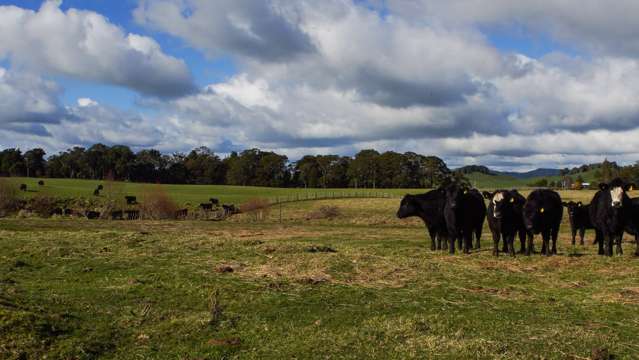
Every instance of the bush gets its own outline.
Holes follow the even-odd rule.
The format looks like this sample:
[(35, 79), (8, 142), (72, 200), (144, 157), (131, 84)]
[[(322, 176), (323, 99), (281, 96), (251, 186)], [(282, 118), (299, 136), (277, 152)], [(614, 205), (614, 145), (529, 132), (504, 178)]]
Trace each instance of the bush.
[(7, 180), (4, 179), (0, 179), (0, 218), (16, 212), (20, 209), (21, 205), (21, 200), (19, 194), (18, 188), (13, 184)]
[(157, 220), (174, 219), (178, 210), (178, 206), (168, 194), (162, 185), (156, 184), (158, 185), (146, 186), (143, 191), (141, 199), (142, 199), (140, 206), (140, 216), (144, 219)]
[(325, 205), (316, 210), (312, 211), (307, 217), (307, 219), (333, 219), (339, 217), (341, 213), (340, 209), (336, 206), (329, 206)]
[(268, 199), (260, 198), (252, 198), (245, 203), (241, 204), (239, 208), (242, 213), (246, 213), (253, 221), (263, 220), (269, 215), (270, 211), (270, 202)]
[(54, 209), (61, 206), (60, 202), (56, 198), (48, 196), (42, 195), (38, 195), (29, 200), (27, 207), (34, 213), (41, 217), (45, 217), (46, 218), (50, 217)]

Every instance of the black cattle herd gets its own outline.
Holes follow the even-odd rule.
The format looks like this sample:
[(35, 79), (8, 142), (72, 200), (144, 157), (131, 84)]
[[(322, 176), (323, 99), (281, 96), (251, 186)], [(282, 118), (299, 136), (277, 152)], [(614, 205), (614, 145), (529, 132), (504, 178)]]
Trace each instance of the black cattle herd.
[[(557, 240), (563, 215), (563, 208), (566, 206), (571, 227), (572, 242), (573, 246), (578, 232), (580, 239), (580, 245), (584, 245), (585, 230), (592, 229), (595, 233), (595, 241), (600, 255), (612, 256), (615, 245), (617, 254), (622, 254), (622, 238), (625, 231), (634, 236), (636, 245), (635, 255), (639, 256), (639, 198), (629, 198), (627, 192), (633, 186), (618, 178), (608, 183), (601, 183), (590, 204), (579, 202), (563, 202), (559, 194), (551, 189), (537, 189), (525, 197), (516, 190), (499, 190), (480, 193), (479, 190), (452, 183), (419, 195), (405, 195), (396, 214), (398, 218), (418, 217), (423, 220), (431, 240), (431, 250), (447, 250), (454, 255), (456, 247), (465, 253), (470, 253), (472, 248), (479, 249), (483, 225), (486, 218), (493, 238), (493, 253), (496, 257), (500, 251), (499, 245), (501, 241), (501, 252), (515, 256), (515, 238), (519, 238), (519, 253), (529, 255), (534, 252), (534, 235), (542, 235), (541, 255), (557, 254)], [(488, 207), (484, 200), (488, 199)]]

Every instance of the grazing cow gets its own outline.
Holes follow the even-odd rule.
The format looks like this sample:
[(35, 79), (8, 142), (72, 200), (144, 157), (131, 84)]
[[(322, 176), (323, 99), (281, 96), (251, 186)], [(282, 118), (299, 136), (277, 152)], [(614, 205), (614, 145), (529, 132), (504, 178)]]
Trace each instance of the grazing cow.
[(219, 206), (219, 199), (215, 198), (210, 198), (210, 203), (217, 206), (218, 204)]
[(454, 255), (455, 249), (455, 240), (457, 240), (460, 248), (462, 239), (463, 239), (463, 249), (464, 253), (469, 253), (472, 246), (473, 233), (476, 237), (476, 250), (480, 247), (481, 236), (483, 225), (486, 215), (486, 206), (484, 202), (482, 194), (476, 189), (469, 189), (455, 184), (451, 184), (445, 188), (446, 200), (444, 211), (448, 234), (450, 238), (449, 245), (449, 252)]
[(199, 206), (202, 210), (207, 211), (211, 211), (213, 207), (214, 206), (210, 203), (201, 203)]
[(119, 210), (115, 211), (112, 211), (111, 214), (111, 220), (124, 220), (124, 215), (123, 211)]
[(99, 184), (96, 189), (99, 191), (102, 191), (104, 187), (103, 186), (102, 184)]
[(228, 216), (239, 213), (240, 211), (239, 209), (235, 207), (236, 206), (232, 204), (230, 205), (222, 205), (222, 207), (224, 212), (224, 216)]
[(183, 219), (187, 218), (188, 214), (188, 209), (184, 208), (186, 209), (181, 209), (176, 211), (175, 217), (178, 219)]
[(569, 201), (571, 202), (563, 202), (562, 205), (567, 208), (571, 228), (572, 244), (574, 246), (576, 242), (576, 238), (577, 232), (579, 232), (580, 240), (580, 245), (585, 245), (584, 240), (585, 231), (588, 229), (595, 229), (590, 219), (589, 210), (591, 205), (583, 205), (583, 203), (579, 201), (580, 202)]
[(136, 196), (125, 196), (125, 199), (127, 203), (127, 205), (135, 205), (137, 204), (137, 200)]
[(99, 219), (100, 217), (100, 212), (94, 211), (87, 211), (86, 210), (85, 215), (88, 218), (86, 219), (92, 220)]
[(595, 193), (590, 205), (589, 213), (591, 222), (595, 229), (599, 250), (599, 255), (613, 256), (612, 246), (615, 242), (617, 245), (617, 254), (622, 254), (621, 240), (628, 221), (631, 202), (626, 192), (632, 185), (625, 182), (617, 177), (608, 184), (602, 182), (599, 186), (600, 190)]
[[(548, 256), (557, 253), (556, 246), (557, 238), (563, 214), (563, 208), (561, 199), (558, 193), (552, 190), (544, 189), (538, 189), (530, 193), (523, 208), (523, 219), (527, 232), (528, 242), (526, 250), (526, 255), (530, 255), (534, 250), (533, 239), (534, 234), (541, 234), (543, 239), (541, 253)], [(552, 238), (552, 248), (550, 248), (550, 241)]]
[(484, 191), (483, 194), (485, 198), (489, 200), (487, 215), (489, 227), (492, 233), (494, 242), (493, 255), (498, 256), (499, 250), (499, 242), (501, 237), (503, 244), (503, 253), (509, 252), (513, 256), (515, 255), (514, 244), (515, 235), (518, 235), (520, 240), (520, 253), (525, 253), (525, 247), (526, 231), (523, 219), (523, 207), (526, 201), (524, 197), (515, 190), (497, 190), (492, 193)]
[(96, 189), (95, 189), (93, 193), (94, 196), (99, 196), (100, 194), (100, 190)]
[(125, 212), (127, 220), (139, 220), (140, 218), (140, 211), (138, 210), (126, 210)]
[(630, 198), (630, 204), (629, 208), (626, 213), (626, 220), (625, 231), (634, 236), (636, 245), (635, 256), (639, 256), (639, 198)]
[(39, 180), (38, 183), (39, 186), (44, 186), (45, 184), (43, 180)]
[(51, 213), (52, 217), (54, 215), (62, 216), (63, 214), (63, 209), (61, 208), (54, 208)]
[(20, 188), (19, 186), (20, 191), (22, 191), (26, 192), (27, 190), (27, 185), (25, 184), (20, 184)]
[(445, 193), (443, 189), (436, 189), (423, 194), (415, 195), (406, 194), (402, 200), (396, 216), (401, 219), (415, 216), (421, 218), (425, 225), (431, 240), (431, 250), (442, 250), (445, 246), (446, 240), (448, 236), (445, 218), (443, 214), (444, 208), (446, 201)]
[(63, 215), (66, 216), (72, 216), (74, 213), (72, 209), (66, 209), (66, 207), (63, 211)]

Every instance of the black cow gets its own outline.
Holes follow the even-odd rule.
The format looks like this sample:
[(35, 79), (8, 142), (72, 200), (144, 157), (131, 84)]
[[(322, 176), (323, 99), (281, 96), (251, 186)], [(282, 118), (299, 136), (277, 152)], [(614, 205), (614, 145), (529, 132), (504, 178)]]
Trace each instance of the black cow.
[(212, 210), (213, 206), (211, 203), (201, 203), (199, 206), (202, 210), (207, 211), (208, 211)]
[(636, 245), (635, 256), (639, 256), (639, 198), (631, 198), (630, 201), (630, 205), (628, 211), (626, 212), (627, 216), (626, 217), (627, 219), (625, 227), (625, 231), (634, 236)]
[(66, 216), (72, 216), (74, 213), (72, 209), (64, 209), (63, 211), (63, 215)]
[(188, 214), (188, 209), (184, 208), (186, 209), (181, 209), (176, 211), (175, 217), (178, 219), (183, 219), (187, 218)]
[(591, 202), (589, 211), (590, 219), (596, 231), (596, 239), (599, 249), (599, 255), (613, 256), (612, 246), (615, 242), (617, 245), (617, 254), (622, 254), (621, 240), (628, 221), (632, 205), (630, 200), (626, 193), (632, 184), (626, 184), (623, 180), (616, 178), (608, 184), (602, 182), (599, 186), (600, 190), (595, 194)]
[(526, 201), (524, 197), (515, 190), (497, 190), (492, 193), (488, 192), (483, 192), (484, 197), (489, 200), (487, 212), (487, 216), (489, 227), (492, 233), (494, 242), (493, 255), (498, 256), (500, 237), (503, 243), (503, 252), (508, 252), (513, 256), (515, 255), (514, 244), (515, 235), (518, 235), (520, 240), (520, 253), (524, 253), (526, 248), (525, 244), (526, 236), (526, 231), (523, 219), (523, 207)]
[(100, 194), (100, 190), (96, 189), (95, 189), (93, 193), (94, 196), (99, 196)]
[(463, 249), (464, 253), (469, 253), (472, 246), (473, 235), (476, 235), (476, 244), (475, 248), (479, 248), (483, 224), (486, 214), (486, 206), (484, 202), (482, 194), (476, 189), (469, 189), (456, 184), (452, 184), (447, 186), (444, 190), (446, 194), (446, 201), (444, 209), (444, 214), (450, 240), (449, 243), (449, 252), (454, 255), (455, 249), (455, 240), (457, 240), (460, 248), (462, 239), (463, 239)]
[(63, 209), (61, 208), (54, 208), (51, 212), (52, 217), (54, 215), (62, 216), (63, 214)]
[(43, 180), (39, 180), (38, 183), (39, 186), (44, 186), (45, 184)]
[(127, 203), (127, 205), (135, 205), (137, 204), (137, 200), (136, 196), (125, 196), (125, 199)]
[(140, 211), (138, 210), (126, 210), (125, 212), (127, 220), (139, 220), (140, 218)]
[(94, 211), (87, 211), (86, 210), (85, 215), (88, 218), (86, 219), (92, 220), (99, 219), (100, 217), (100, 212)]
[(240, 211), (235, 205), (231, 204), (232, 205), (227, 205), (223, 204), (222, 206), (224, 213), (225, 216), (229, 216), (234, 214), (238, 214)]
[(396, 214), (398, 218), (402, 219), (415, 216), (422, 219), (426, 227), (431, 240), (431, 250), (439, 250), (444, 249), (448, 235), (445, 219), (443, 213), (446, 200), (444, 189), (436, 189), (423, 194), (415, 195), (406, 194), (401, 201), (400, 206)]
[[(528, 242), (526, 250), (526, 255), (530, 255), (534, 250), (533, 239), (534, 234), (541, 234), (543, 240), (541, 253), (548, 256), (557, 253), (556, 246), (557, 238), (563, 214), (563, 208), (561, 198), (557, 192), (546, 189), (538, 189), (530, 193), (523, 208), (523, 219), (527, 232)], [(549, 243), (552, 238), (552, 249)]]
[(102, 191), (104, 187), (103, 186), (102, 184), (99, 184), (96, 189), (99, 191)]
[(110, 215), (111, 215), (111, 220), (124, 220), (124, 212), (120, 210), (115, 210), (117, 211), (112, 211)]
[(210, 198), (210, 203), (217, 206), (218, 204), (219, 206), (219, 199), (215, 198)]
[(20, 188), (19, 186), (20, 191), (22, 191), (26, 192), (27, 190), (27, 185), (25, 184), (20, 184)]
[(573, 247), (575, 245), (577, 232), (579, 232), (580, 240), (580, 245), (585, 245), (584, 240), (585, 231), (588, 229), (595, 229), (590, 219), (589, 210), (591, 205), (585, 205), (581, 202), (569, 201), (571, 202), (563, 202), (562, 205), (566, 207), (568, 211), (569, 219), (571, 227), (572, 243)]

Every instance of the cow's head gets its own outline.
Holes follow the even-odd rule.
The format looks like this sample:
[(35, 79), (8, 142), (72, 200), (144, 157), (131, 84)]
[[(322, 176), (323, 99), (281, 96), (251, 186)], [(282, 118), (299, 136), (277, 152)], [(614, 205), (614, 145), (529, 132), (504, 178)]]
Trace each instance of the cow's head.
[(509, 191), (502, 190), (498, 190), (492, 193), (488, 192), (483, 192), (484, 197), (490, 201), (493, 206), (493, 212), (492, 216), (498, 219), (502, 217), (504, 213), (512, 208), (514, 203), (515, 203), (515, 199)]
[(600, 183), (599, 187), (601, 191), (609, 191), (611, 201), (610, 206), (616, 209), (620, 208), (623, 204), (626, 191), (628, 191), (632, 188), (632, 184), (628, 184), (619, 178), (616, 178), (608, 184), (604, 183)]
[(419, 209), (419, 205), (414, 195), (406, 194), (402, 199), (398, 210), (396, 215), (399, 219), (403, 219), (409, 217), (418, 215)]
[(546, 214), (546, 210), (543, 206), (537, 199), (533, 198), (531, 199), (529, 198), (523, 208), (523, 218), (526, 229), (532, 230), (538, 226), (542, 221)]
[(468, 189), (455, 184), (447, 186), (445, 190), (446, 198), (446, 202), (449, 207), (455, 210), (461, 201), (462, 196), (468, 193)]
[(571, 201), (567, 202), (562, 202), (562, 205), (567, 208), (568, 214), (570, 219), (573, 220), (577, 211), (583, 207), (583, 203), (580, 201), (578, 202)]

